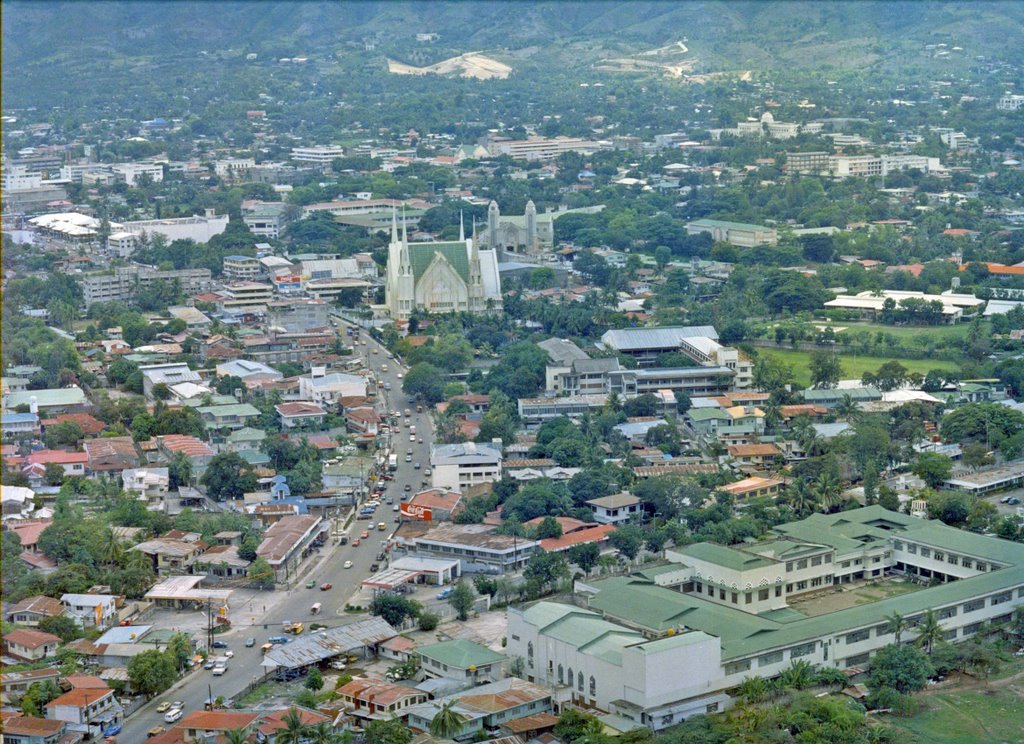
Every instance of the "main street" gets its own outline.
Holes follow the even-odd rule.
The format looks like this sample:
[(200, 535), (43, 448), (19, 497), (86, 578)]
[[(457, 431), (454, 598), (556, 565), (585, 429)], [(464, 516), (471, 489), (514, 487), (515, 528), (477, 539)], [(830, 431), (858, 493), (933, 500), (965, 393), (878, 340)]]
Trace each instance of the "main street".
[[(388, 411), (411, 409), (417, 441), (409, 441), (408, 429), (404, 426), (392, 433), (392, 452), (397, 453), (399, 465), (372, 520), (353, 519), (346, 533), (350, 539), (347, 545), (335, 545), (331, 538), (321, 553), (307, 559), (298, 578), (294, 579), (287, 591), (267, 593), (264, 614), (258, 594), (251, 603), (232, 607), (232, 612), (243, 617), (243, 624), (237, 624), (216, 639), (226, 641), (234, 653), (224, 676), (213, 676), (210, 671), (200, 669), (192, 672), (179, 685), (150, 702), (127, 719), (118, 739), (127, 742), (145, 741), (147, 731), (155, 726), (171, 727), (155, 709), (161, 701), (183, 701), (185, 713), (202, 709), (209, 695), (232, 699), (243, 693), (251, 682), (263, 675), (261, 646), (270, 636), (283, 634), (283, 622), (319, 622), (329, 626), (345, 624), (344, 606), (361, 582), (370, 575), (370, 568), (397, 525), (396, 514), (385, 500), (390, 497), (397, 506), (407, 484), (412, 494), (421, 489), (429, 463), (432, 430), (428, 412), (415, 414), (415, 405), (401, 391), (405, 369), (388, 356), (388, 352), (362, 329), (359, 337), (367, 343), (355, 348), (375, 373), (379, 383), (378, 397), (387, 402)], [(351, 543), (365, 529), (370, 536), (357, 547)], [(315, 617), (309, 610), (316, 601), (322, 604), (321, 614)], [(334, 588), (325, 592), (318, 590), (322, 583), (332, 583)], [(251, 611), (258, 619), (255, 625), (247, 624)], [(245, 640), (255, 638), (254, 647), (245, 648)], [(405, 463), (405, 455), (411, 449), (413, 462)], [(377, 524), (383, 521), (388, 528), (379, 532)], [(310, 579), (315, 583), (311, 590), (304, 587)], [(343, 568), (346, 561), (352, 561), (352, 568)], [(416, 462), (421, 463), (421, 469), (413, 469)], [(385, 383), (390, 384), (390, 391), (385, 391)]]

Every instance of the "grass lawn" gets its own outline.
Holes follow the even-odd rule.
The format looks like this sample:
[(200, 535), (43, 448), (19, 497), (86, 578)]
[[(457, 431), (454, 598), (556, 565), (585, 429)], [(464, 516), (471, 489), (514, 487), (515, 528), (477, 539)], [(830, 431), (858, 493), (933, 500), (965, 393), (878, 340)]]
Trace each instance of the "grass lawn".
[(905, 733), (907, 744), (978, 744), (982, 742), (1019, 742), (1024, 740), (1024, 699), (1012, 688), (978, 689), (969, 690), (952, 690), (921, 695), (917, 698), (924, 704), (924, 710), (909, 718), (885, 717), (884, 722)]
[[(955, 371), (959, 369), (956, 363), (945, 360), (921, 359), (907, 359), (896, 357), (881, 357), (865, 356), (843, 353), (837, 349), (842, 365), (842, 379), (860, 379), (863, 373), (869, 371), (874, 372), (883, 364), (893, 359), (899, 362), (911, 372), (917, 372), (923, 375), (932, 369), (950, 370)], [(796, 384), (806, 387), (810, 384), (810, 374), (809, 367), (812, 353), (807, 351), (766, 348), (761, 348), (757, 352), (777, 358), (793, 369)]]
[[(891, 335), (902, 340), (908, 338), (915, 338), (923, 336), (930, 336), (936, 339), (964, 339), (969, 333), (971, 328), (970, 323), (960, 323), (951, 325), (931, 326), (892, 326), (880, 324), (852, 322), (837, 322), (832, 325), (845, 328), (837, 334), (855, 335), (864, 332), (876, 333), (881, 332)], [(814, 321), (818, 325), (827, 325), (829, 324), (818, 321)]]

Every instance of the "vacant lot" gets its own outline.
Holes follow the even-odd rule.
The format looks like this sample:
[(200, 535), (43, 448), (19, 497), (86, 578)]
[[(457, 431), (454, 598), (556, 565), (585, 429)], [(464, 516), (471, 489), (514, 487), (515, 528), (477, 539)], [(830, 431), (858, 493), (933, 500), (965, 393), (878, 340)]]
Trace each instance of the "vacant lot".
[[(881, 332), (901, 339), (916, 339), (929, 336), (935, 339), (945, 340), (966, 338), (972, 329), (969, 323), (937, 326), (893, 326), (880, 324), (849, 322), (843, 322), (835, 325), (844, 327), (842, 334), (851, 335), (867, 332), (874, 334)], [(817, 321), (815, 325), (827, 325)]]
[[(864, 372), (874, 372), (883, 364), (894, 359), (899, 362), (911, 372), (917, 372), (923, 375), (932, 369), (956, 371), (958, 367), (954, 362), (932, 359), (907, 359), (895, 357), (883, 357), (863, 356), (846, 353), (837, 350), (842, 366), (842, 379), (860, 379)], [(806, 351), (762, 348), (759, 352), (779, 359), (793, 369), (796, 384), (806, 387), (810, 384), (810, 374), (809, 369), (811, 353)]]
[(1013, 685), (998, 687), (993, 683), (993, 687), (968, 690), (954, 689), (922, 694), (917, 697), (924, 707), (920, 713), (908, 719), (890, 718), (886, 722), (905, 733), (908, 744), (978, 744), (982, 742), (1024, 742), (1024, 697), (1019, 686)]

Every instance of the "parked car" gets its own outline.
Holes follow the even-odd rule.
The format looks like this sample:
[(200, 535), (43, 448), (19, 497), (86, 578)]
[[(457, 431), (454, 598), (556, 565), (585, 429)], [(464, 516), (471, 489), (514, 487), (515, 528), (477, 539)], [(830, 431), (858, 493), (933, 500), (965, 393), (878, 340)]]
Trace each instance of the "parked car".
[(164, 701), (159, 704), (156, 708), (156, 712), (161, 713), (165, 712), (171, 708), (171, 701)]
[(358, 547), (360, 544), (360, 540), (359, 538), (355, 538), (352, 542), (353, 547)]
[(215, 640), (211, 644), (212, 648), (221, 649), (226, 649), (230, 647), (227, 642), (219, 640)]
[(446, 587), (440, 592), (436, 595), (438, 600), (444, 600), (449, 598), (453, 592), (453, 587)]
[(405, 485), (403, 490), (406, 492), (410, 492), (411, 490), (411, 485), (407, 483)]
[(376, 573), (379, 569), (379, 565), (378, 563), (374, 563), (370, 565), (370, 570), (372, 573)]
[(369, 533), (367, 530), (363, 530), (360, 534), (360, 539), (365, 539), (369, 537)]
[(315, 584), (316, 583), (312, 580), (306, 582), (306, 589), (310, 589), (314, 588)]
[(147, 731), (147, 738), (151, 738), (163, 733), (168, 729), (162, 726), (155, 726)]
[(348, 560), (344, 562), (343, 567), (345, 569), (351, 569), (354, 563), (350, 560)]
[(255, 639), (254, 637), (250, 637), (246, 639), (245, 644), (246, 647), (254, 647), (255, 643)]
[(1017, 497), (1011, 497), (1007, 502), (1008, 505), (1017, 505), (1021, 504), (1021, 499)]

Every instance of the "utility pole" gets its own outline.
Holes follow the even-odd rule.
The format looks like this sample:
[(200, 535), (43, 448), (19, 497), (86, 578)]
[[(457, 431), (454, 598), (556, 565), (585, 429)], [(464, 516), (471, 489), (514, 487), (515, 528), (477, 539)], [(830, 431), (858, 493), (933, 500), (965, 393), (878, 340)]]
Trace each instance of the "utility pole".
[(213, 623), (211, 605), (212, 600), (208, 597), (207, 602), (207, 648), (209, 653), (212, 653), (213, 633)]

